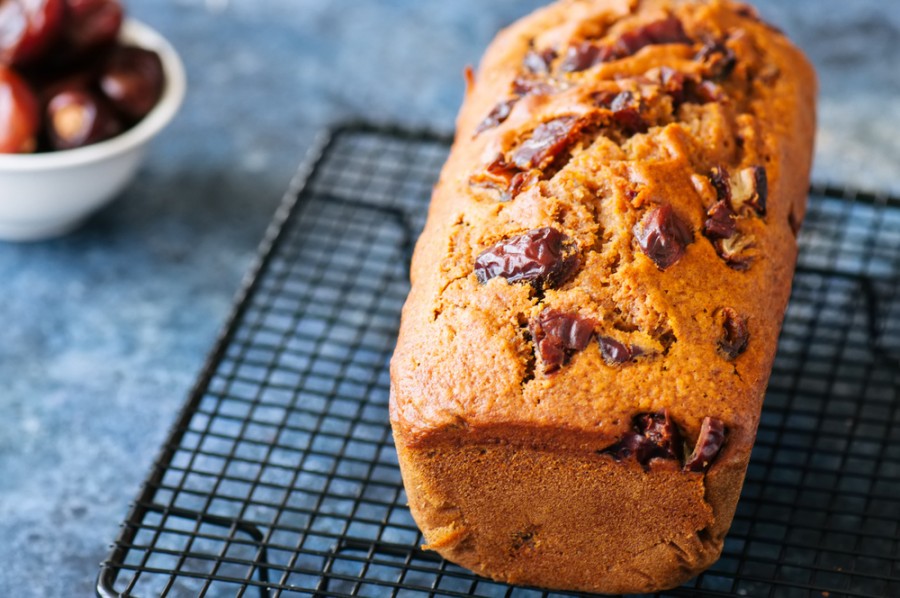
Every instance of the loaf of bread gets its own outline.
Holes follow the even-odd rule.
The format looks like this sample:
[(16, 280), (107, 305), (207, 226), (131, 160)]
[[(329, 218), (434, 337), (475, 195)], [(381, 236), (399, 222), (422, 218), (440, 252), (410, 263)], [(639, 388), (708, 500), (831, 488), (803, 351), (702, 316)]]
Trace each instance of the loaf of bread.
[(796, 261), (798, 230), (804, 215), (815, 123), (815, 74), (803, 55), (750, 7), (724, 0), (563, 0), (503, 30), (487, 52), (476, 76), (471, 71), (453, 149), (434, 191), (427, 224), (414, 252), (411, 287), (392, 364), (391, 422), (411, 511), (431, 550), (480, 574), (509, 583), (608, 593), (629, 593), (674, 588), (717, 560), (736, 507), (754, 440)]

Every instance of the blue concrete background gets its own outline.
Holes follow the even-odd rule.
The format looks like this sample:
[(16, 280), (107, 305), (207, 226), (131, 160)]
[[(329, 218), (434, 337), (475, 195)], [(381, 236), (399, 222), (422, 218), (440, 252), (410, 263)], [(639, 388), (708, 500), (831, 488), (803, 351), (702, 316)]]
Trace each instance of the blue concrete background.
[[(207, 354), (274, 208), (316, 132), (341, 119), (360, 117), (450, 130), (461, 96), (463, 66), (476, 62), (495, 30), (543, 3), (536, 0), (130, 0), (129, 13), (161, 30), (181, 51), (190, 79), (190, 93), (181, 114), (155, 144), (135, 184), (114, 204), (94, 217), (81, 231), (54, 242), (0, 246), (0, 596), (91, 596), (97, 567)], [(815, 178), (900, 193), (900, 70), (900, 2), (875, 0), (759, 0), (756, 5), (810, 53), (821, 74), (821, 121)]]

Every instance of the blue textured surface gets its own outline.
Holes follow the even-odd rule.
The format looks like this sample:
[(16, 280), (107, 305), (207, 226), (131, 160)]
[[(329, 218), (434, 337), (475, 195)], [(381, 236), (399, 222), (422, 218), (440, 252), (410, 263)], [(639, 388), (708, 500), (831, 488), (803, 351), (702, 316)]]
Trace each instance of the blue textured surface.
[[(451, 2), (400, 0), (131, 0), (130, 13), (164, 32), (182, 53), (190, 79), (189, 96), (181, 114), (155, 144), (136, 182), (117, 202), (94, 217), (83, 229), (59, 241), (24, 245), (0, 244), (0, 508), (0, 596), (91, 596), (98, 565), (225, 318), (234, 293), (279, 198), (315, 133), (330, 123), (354, 116), (450, 130), (462, 93), (462, 67), (477, 60), (496, 29), (544, 2), (537, 0), (455, 0)], [(766, 0), (756, 4), (810, 53), (820, 70), (822, 94), (817, 179), (899, 191), (900, 75), (900, 3), (875, 0), (812, 0), (785, 2)]]

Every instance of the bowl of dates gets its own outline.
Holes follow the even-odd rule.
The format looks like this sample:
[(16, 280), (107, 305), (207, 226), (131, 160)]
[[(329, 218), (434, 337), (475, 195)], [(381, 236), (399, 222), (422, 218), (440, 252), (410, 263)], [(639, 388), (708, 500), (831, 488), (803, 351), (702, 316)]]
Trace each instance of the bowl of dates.
[(36, 240), (58, 236), (75, 228), (91, 214), (115, 198), (133, 178), (140, 165), (149, 141), (171, 121), (183, 101), (186, 85), (184, 68), (175, 50), (160, 34), (143, 24), (125, 17), (119, 0), (0, 0), (0, 240)]

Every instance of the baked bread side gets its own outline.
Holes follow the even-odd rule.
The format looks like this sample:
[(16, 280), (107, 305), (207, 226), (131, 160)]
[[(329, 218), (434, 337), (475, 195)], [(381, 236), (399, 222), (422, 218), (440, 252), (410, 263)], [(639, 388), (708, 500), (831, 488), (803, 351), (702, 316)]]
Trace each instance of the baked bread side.
[(499, 34), (473, 76), (457, 124), (457, 138), (433, 195), (428, 221), (416, 248), (411, 271), (412, 284), (392, 365), (391, 421), (411, 510), (430, 547), (453, 561), (495, 579), (538, 586), (615, 593), (650, 591), (677, 585), (715, 562), (731, 522), (753, 443), (796, 260), (796, 235), (804, 214), (815, 122), (815, 75), (802, 54), (747, 6), (722, 0), (568, 0), (534, 13)]

